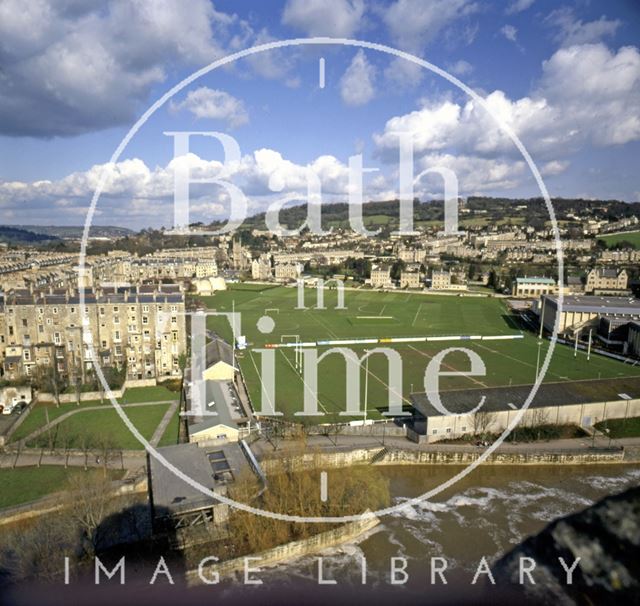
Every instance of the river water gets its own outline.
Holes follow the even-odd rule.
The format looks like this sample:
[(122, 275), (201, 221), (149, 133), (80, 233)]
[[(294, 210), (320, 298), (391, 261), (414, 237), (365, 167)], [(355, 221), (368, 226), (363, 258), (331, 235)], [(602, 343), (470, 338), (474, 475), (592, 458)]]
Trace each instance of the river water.
[[(627, 465), (559, 466), (484, 466), (478, 468), (456, 485), (436, 496), (432, 501), (406, 507), (397, 513), (383, 518), (382, 524), (355, 543), (323, 552), (323, 578), (337, 580), (340, 585), (362, 586), (362, 559), (366, 558), (366, 583), (368, 587), (390, 586), (390, 558), (406, 557), (410, 586), (430, 578), (430, 557), (443, 557), (452, 575), (472, 578), (483, 556), (491, 563), (529, 536), (538, 532), (554, 519), (581, 510), (602, 498), (640, 483), (640, 467)], [(461, 469), (453, 466), (396, 466), (380, 468), (389, 477), (394, 503), (401, 503), (408, 498), (417, 496), (448, 479)], [(318, 583), (318, 558), (313, 555), (260, 572), (265, 584)]]

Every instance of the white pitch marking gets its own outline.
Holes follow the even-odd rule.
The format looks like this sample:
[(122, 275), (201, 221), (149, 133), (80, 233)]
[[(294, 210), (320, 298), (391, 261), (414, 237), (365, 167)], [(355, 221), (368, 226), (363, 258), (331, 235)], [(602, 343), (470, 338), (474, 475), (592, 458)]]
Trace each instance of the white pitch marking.
[(508, 406), (512, 408), (513, 409), (518, 409), (518, 407), (512, 403), (508, 403)]
[(323, 56), (319, 60), (319, 86), (322, 90), (323, 89), (325, 88), (325, 60)]
[(320, 498), (322, 502), (326, 502), (328, 498), (327, 474), (324, 470), (323, 470), (320, 475)]

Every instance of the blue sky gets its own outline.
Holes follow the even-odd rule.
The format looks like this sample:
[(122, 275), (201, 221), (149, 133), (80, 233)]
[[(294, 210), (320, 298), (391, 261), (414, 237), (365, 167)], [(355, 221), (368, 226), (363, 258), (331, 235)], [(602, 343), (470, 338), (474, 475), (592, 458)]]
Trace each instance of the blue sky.
[[(264, 42), (317, 35), (351, 38), (381, 43), (418, 55), (456, 76), (485, 98), (492, 110), (517, 133), (539, 166), (551, 195), (640, 200), (637, 165), (640, 135), (640, 6), (634, 1), (586, 2), (447, 0), (403, 0), (371, 2), (360, 0), (261, 2), (238, 1), (64, 2), (0, 2), (0, 222), (81, 225), (98, 178), (121, 138), (150, 104), (187, 75), (223, 56)], [(171, 225), (173, 197), (172, 140), (162, 133), (169, 130), (217, 131), (231, 134), (239, 143), (243, 158), (237, 165), (222, 167), (221, 147), (212, 140), (194, 140), (188, 159), (192, 174), (207, 178), (224, 177), (243, 189), (254, 212), (283, 195), (303, 200), (305, 171), (310, 167), (321, 179), (324, 201), (347, 200), (348, 156), (362, 152), (365, 166), (378, 169), (363, 182), (365, 199), (386, 199), (397, 195), (397, 131), (409, 132), (415, 141), (415, 174), (440, 165), (455, 171), (462, 195), (534, 196), (539, 192), (521, 157), (483, 110), (443, 78), (387, 54), (350, 47), (299, 46), (260, 54), (204, 76), (177, 95), (145, 124), (120, 158), (98, 207), (95, 223), (137, 227)], [(192, 220), (223, 218), (228, 202), (223, 189), (209, 185), (192, 186)], [(435, 175), (414, 184), (419, 198), (442, 197), (442, 187)], [(326, 87), (319, 88), (319, 58), (326, 64)], [(268, 186), (274, 176), (285, 185), (279, 195)]]

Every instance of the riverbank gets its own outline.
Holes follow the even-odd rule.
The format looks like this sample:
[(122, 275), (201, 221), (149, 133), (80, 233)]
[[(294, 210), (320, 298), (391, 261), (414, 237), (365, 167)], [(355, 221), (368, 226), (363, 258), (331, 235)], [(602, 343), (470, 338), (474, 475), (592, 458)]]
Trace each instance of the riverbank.
[[(402, 438), (390, 437), (384, 438), (351, 436), (327, 437), (314, 436), (303, 443), (283, 440), (275, 450), (271, 443), (259, 439), (250, 446), (266, 472), (276, 469), (285, 458), (294, 460), (293, 464), (298, 466), (339, 467), (362, 464), (391, 465), (467, 465), (477, 461), (488, 448), (469, 444), (416, 444)], [(524, 443), (503, 443), (483, 461), (481, 465), (580, 465), (624, 463), (640, 462), (640, 438), (630, 438), (612, 441), (602, 436), (593, 437)]]

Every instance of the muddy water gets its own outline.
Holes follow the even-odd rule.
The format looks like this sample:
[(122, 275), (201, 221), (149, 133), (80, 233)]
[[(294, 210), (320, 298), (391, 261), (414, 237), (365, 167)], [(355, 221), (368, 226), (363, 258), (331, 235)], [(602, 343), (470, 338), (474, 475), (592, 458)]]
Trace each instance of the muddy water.
[[(601, 498), (640, 483), (640, 466), (603, 465), (599, 466), (532, 466), (522, 467), (490, 466), (478, 468), (457, 485), (435, 497), (433, 501), (407, 507), (395, 514), (384, 518), (380, 526), (355, 544), (324, 552), (324, 577), (337, 580), (342, 585), (360, 585), (362, 581), (362, 557), (367, 561), (366, 582), (369, 587), (382, 586), (389, 587), (391, 557), (407, 558), (407, 571), (411, 581), (429, 579), (430, 557), (444, 557), (452, 573), (472, 578), (483, 555), (490, 563), (530, 535), (538, 532), (554, 519), (583, 509)], [(449, 478), (458, 470), (451, 467), (414, 467), (403, 466), (382, 468), (390, 481), (394, 503), (401, 503), (410, 497), (415, 497)], [(265, 583), (318, 582), (317, 558), (313, 556), (260, 572)]]

